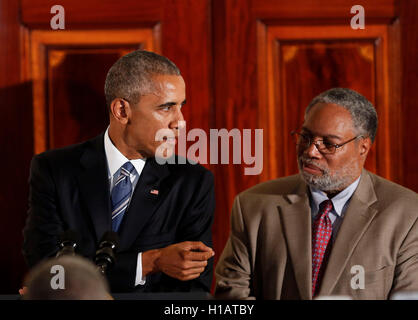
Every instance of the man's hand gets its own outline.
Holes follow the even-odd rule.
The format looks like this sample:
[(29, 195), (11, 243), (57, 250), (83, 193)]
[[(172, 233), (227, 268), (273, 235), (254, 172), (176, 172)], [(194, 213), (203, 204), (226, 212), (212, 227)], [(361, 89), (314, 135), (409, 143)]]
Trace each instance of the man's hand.
[(157, 272), (162, 272), (174, 278), (184, 281), (191, 280), (199, 277), (207, 265), (207, 260), (213, 256), (214, 256), (214, 251), (201, 242), (195, 242), (187, 241), (168, 246), (164, 248), (147, 251), (142, 254), (142, 260), (143, 276)]

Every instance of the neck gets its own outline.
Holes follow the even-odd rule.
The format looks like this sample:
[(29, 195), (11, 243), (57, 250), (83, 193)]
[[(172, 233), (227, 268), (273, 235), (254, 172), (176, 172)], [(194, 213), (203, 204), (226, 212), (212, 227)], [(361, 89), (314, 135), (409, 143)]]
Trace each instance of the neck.
[(327, 195), (329, 199), (331, 199), (343, 190), (342, 188), (342, 190), (334, 191), (325, 192)]
[(360, 177), (361, 173), (360, 171), (360, 174), (354, 178), (349, 182), (347, 183), (342, 187), (341, 187), (337, 190), (332, 190), (324, 191), (327, 195), (330, 200), (342, 191), (349, 187), (352, 184)]
[(124, 137), (123, 130), (122, 128), (118, 128), (114, 126), (110, 125), (109, 128), (108, 134), (111, 141), (114, 145), (126, 158), (130, 160), (137, 159), (141, 159), (145, 158), (141, 153), (137, 151), (128, 144), (123, 138)]

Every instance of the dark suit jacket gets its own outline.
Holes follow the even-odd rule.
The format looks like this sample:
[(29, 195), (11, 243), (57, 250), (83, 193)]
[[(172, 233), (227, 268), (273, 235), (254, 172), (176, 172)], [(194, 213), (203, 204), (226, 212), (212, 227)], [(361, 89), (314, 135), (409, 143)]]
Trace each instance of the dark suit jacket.
[[(138, 253), (188, 240), (201, 241), (212, 248), (211, 228), (215, 203), (213, 177), (211, 172), (199, 165), (185, 164), (170, 164), (160, 165), (153, 159), (148, 159), (134, 191), (129, 208), (124, 217), (119, 230), (120, 244), (114, 268), (109, 272), (108, 277), (112, 292), (122, 292), (137, 291), (148, 292), (204, 290), (209, 292), (212, 278), (213, 262), (211, 258), (206, 269), (196, 280), (183, 282), (160, 273), (147, 276), (145, 286), (134, 287)], [(45, 152), (34, 157), (31, 164), (29, 207), (28, 216), (24, 232), (23, 254), (29, 266), (33, 266), (43, 258), (54, 256), (58, 250), (59, 237), (65, 230), (72, 229), (81, 235), (78, 253), (84, 256), (93, 258), (99, 242), (104, 233), (111, 230), (110, 198), (107, 163), (104, 148), (104, 134), (80, 144)], [(151, 189), (160, 190), (158, 195), (150, 194)]]

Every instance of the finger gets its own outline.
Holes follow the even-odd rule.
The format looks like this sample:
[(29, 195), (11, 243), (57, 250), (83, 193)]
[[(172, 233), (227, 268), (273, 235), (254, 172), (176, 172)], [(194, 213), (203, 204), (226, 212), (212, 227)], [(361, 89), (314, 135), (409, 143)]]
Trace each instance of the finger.
[(205, 252), (211, 252), (213, 251), (212, 248), (209, 247), (204, 244), (203, 242), (199, 241), (190, 241), (188, 242), (187, 243), (187, 249), (190, 250), (197, 250)]
[(182, 270), (186, 270), (196, 268), (205, 268), (207, 265), (207, 261), (205, 260), (203, 261), (186, 261), (182, 263), (180, 269)]
[(183, 256), (184, 259), (190, 261), (206, 261), (213, 256), (212, 252), (203, 252), (189, 251), (185, 251), (182, 256)]
[(192, 275), (197, 274), (201, 274), (205, 269), (204, 267), (200, 267), (198, 268), (193, 268), (185, 270), (183, 270), (182, 269), (181, 276), (183, 276), (183, 277)]
[(200, 273), (196, 273), (186, 276), (180, 276), (176, 278), (180, 280), (183, 281), (187, 281), (195, 279), (199, 277), (200, 275)]

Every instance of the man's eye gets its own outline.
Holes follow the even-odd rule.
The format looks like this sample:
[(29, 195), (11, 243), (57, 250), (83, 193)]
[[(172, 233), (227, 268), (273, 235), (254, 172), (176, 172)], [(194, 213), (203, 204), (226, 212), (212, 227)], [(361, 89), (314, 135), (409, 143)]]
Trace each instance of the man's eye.
[(169, 106), (165, 106), (167, 107), (162, 107), (161, 110), (165, 111), (169, 111), (171, 107)]
[(327, 148), (333, 148), (334, 147), (334, 143), (330, 142), (325, 140), (326, 141), (323, 141), (324, 146)]

